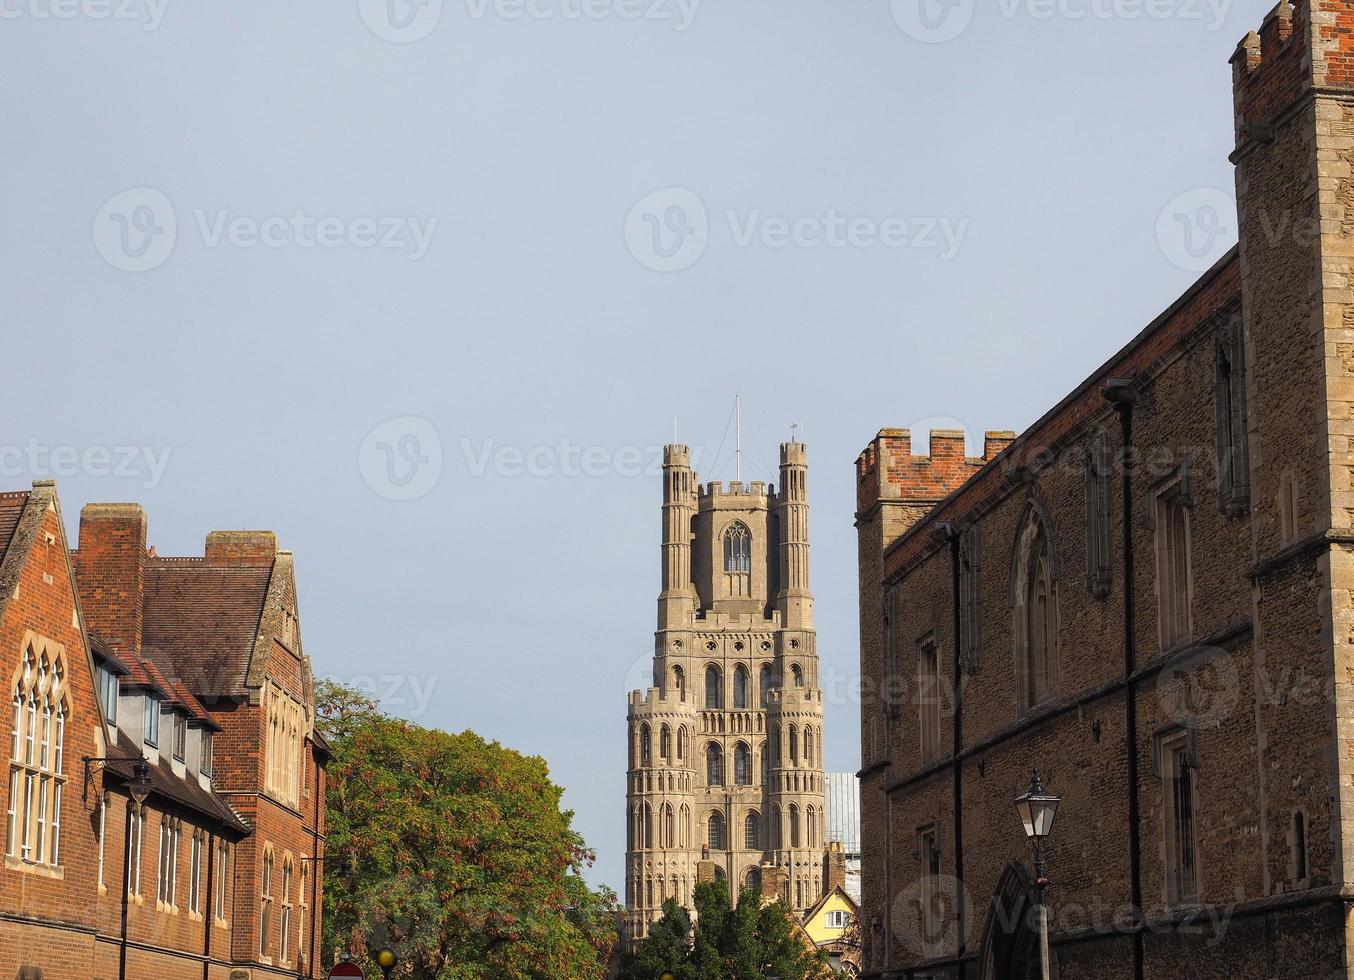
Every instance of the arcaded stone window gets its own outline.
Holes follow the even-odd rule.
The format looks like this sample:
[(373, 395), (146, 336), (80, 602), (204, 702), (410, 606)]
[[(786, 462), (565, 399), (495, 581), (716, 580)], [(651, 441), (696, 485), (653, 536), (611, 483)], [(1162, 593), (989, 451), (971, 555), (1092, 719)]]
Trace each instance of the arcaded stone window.
[(1162, 650), (1168, 650), (1188, 641), (1191, 636), (1191, 602), (1192, 590), (1190, 524), (1189, 510), (1192, 505), (1187, 475), (1181, 474), (1158, 490), (1154, 504), (1157, 592), (1159, 616), (1159, 637)]
[(686, 683), (684, 670), (679, 666), (673, 666), (673, 681), (675, 690), (679, 701), (685, 701), (686, 697)]
[(707, 769), (707, 785), (712, 786), (723, 785), (722, 754), (719, 746), (712, 742), (707, 745), (706, 757)]
[(960, 534), (959, 549), (959, 567), (960, 637), (959, 650), (961, 662), (969, 673), (976, 672), (981, 661), (979, 607), (980, 603), (979, 568), (980, 529), (975, 525), (967, 528)]
[(640, 765), (645, 766), (651, 765), (652, 760), (651, 731), (649, 725), (645, 724), (641, 726), (640, 737)]
[(759, 675), (759, 701), (761, 708), (765, 709), (769, 703), (769, 697), (772, 684), (772, 673), (770, 665), (764, 665), (760, 668)]
[(725, 532), (723, 539), (724, 571), (731, 574), (749, 574), (751, 570), (751, 535), (746, 525), (736, 520)]
[(705, 672), (705, 708), (710, 709), (719, 709), (723, 707), (722, 686), (722, 675), (717, 666), (709, 665)]
[(797, 804), (792, 804), (789, 805), (788, 814), (790, 829), (790, 848), (799, 848), (801, 845), (800, 813)]
[(671, 731), (667, 724), (662, 724), (660, 731), (660, 757), (666, 762), (671, 762)]
[(1112, 579), (1110, 537), (1111, 511), (1111, 477), (1112, 469), (1108, 438), (1102, 430), (1096, 430), (1087, 448), (1086, 467), (1087, 555), (1087, 583), (1089, 591), (1097, 598), (1106, 598), (1109, 594)]
[(752, 779), (751, 753), (747, 744), (740, 742), (735, 746), (734, 765), (735, 785), (751, 785)]
[(756, 811), (749, 811), (745, 819), (745, 848), (749, 850), (761, 850), (760, 836), (760, 821)]
[(1191, 731), (1185, 729), (1176, 729), (1158, 737), (1157, 753), (1159, 772), (1162, 781), (1167, 893), (1167, 900), (1172, 904), (1183, 904), (1195, 901), (1197, 894), (1196, 854), (1197, 850), (1196, 812), (1198, 807), (1195, 753)]
[(64, 648), (30, 635), (22, 646), (23, 654), (13, 680), (13, 711), (6, 822), (6, 855), (27, 865), (54, 867), (60, 865), (62, 804), (66, 779), (64, 771), (64, 735), (69, 706), (65, 680)]
[(1042, 703), (1054, 693), (1057, 683), (1057, 624), (1056, 569), (1051, 534), (1046, 520), (1038, 507), (1031, 503), (1017, 538), (1012, 589), (1015, 610), (1014, 628), (1020, 705), (1027, 709)]
[(716, 811), (711, 811), (707, 826), (707, 843), (712, 851), (724, 849), (723, 821), (721, 815)]
[(941, 697), (938, 658), (934, 637), (928, 636), (919, 644), (917, 664), (917, 679), (919, 714), (919, 739), (921, 760), (924, 764), (938, 757), (940, 746), (940, 718)]
[(1217, 457), (1219, 477), (1220, 505), (1226, 514), (1237, 515), (1244, 513), (1249, 502), (1249, 463), (1248, 459), (1244, 332), (1241, 316), (1234, 316), (1218, 330), (1215, 351), (1215, 409), (1217, 433)]
[(733, 708), (738, 709), (747, 709), (749, 705), (749, 677), (746, 666), (739, 664), (735, 667), (733, 681)]

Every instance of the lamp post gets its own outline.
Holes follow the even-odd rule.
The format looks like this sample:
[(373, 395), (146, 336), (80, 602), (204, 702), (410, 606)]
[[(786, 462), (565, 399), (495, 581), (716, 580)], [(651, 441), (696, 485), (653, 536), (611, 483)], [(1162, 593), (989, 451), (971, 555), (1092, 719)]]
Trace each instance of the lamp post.
[(398, 962), (398, 958), (392, 949), (385, 947), (376, 951), (373, 958), (382, 971), (385, 980), (389, 980), (392, 970)]
[(1022, 821), (1026, 836), (1033, 844), (1035, 856), (1035, 868), (1039, 918), (1041, 974), (1043, 980), (1050, 980), (1050, 966), (1046, 890), (1049, 883), (1044, 865), (1043, 850), (1046, 841), (1050, 834), (1061, 798), (1043, 788), (1038, 769), (1032, 771), (1029, 789), (1013, 801)]

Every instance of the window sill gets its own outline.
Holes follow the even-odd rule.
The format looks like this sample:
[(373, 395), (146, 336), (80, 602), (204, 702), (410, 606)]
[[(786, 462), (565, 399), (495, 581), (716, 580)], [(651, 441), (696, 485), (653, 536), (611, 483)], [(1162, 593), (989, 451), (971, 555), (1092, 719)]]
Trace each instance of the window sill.
[(50, 866), (27, 861), (21, 858), (7, 855), (4, 860), (6, 869), (56, 880), (64, 880), (64, 868), (60, 866)]

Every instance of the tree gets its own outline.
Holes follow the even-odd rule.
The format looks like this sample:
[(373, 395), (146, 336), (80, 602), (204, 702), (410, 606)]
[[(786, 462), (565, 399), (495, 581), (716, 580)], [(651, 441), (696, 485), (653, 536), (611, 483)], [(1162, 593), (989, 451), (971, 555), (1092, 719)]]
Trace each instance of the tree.
[(687, 912), (671, 899), (664, 903), (662, 915), (651, 927), (648, 934), (625, 959), (620, 980), (654, 980), (669, 970), (680, 980), (821, 980), (832, 977), (824, 955), (813, 949), (798, 929), (794, 914), (779, 900), (762, 906), (760, 894), (744, 890), (736, 907), (731, 907), (727, 883), (721, 880), (697, 884), (693, 897), (697, 915), (694, 932)]
[(614, 942), (617, 911), (614, 893), (589, 889), (581, 873), (595, 858), (571, 826), (572, 813), (560, 810), (561, 789), (551, 782), (544, 760), (519, 754), (469, 732), (454, 735), (389, 717), (361, 693), (334, 683), (317, 683), (318, 726), (334, 752), (328, 771), (324, 946), (362, 953), (388, 944), (401, 957), (395, 975), (413, 980), (529, 980), (564, 977), (601, 980)]

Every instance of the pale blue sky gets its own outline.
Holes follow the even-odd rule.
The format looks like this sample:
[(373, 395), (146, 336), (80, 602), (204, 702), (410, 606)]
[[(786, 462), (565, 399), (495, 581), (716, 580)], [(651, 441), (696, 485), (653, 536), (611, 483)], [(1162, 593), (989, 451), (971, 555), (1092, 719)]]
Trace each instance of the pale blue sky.
[[(8, 371), (0, 445), (0, 489), (56, 474), (71, 524), (87, 500), (142, 500), (160, 553), (198, 553), (210, 528), (271, 526), (297, 555), (304, 640), (318, 672), (344, 679), (410, 674), (383, 685), (394, 709), (428, 725), (471, 729), (547, 759), (599, 860), (595, 880), (622, 885), (626, 684), (645, 674), (658, 589), (660, 483), (645, 466), (673, 428), (701, 451), (701, 478), (732, 478), (729, 454), (712, 470), (735, 392), (744, 395), (748, 477), (760, 478), (796, 419), (811, 451), (812, 573), (825, 674), (850, 681), (858, 655), (852, 460), (881, 425), (1023, 428), (1144, 325), (1232, 241), (1230, 52), (1268, 5), (1165, 0), (1135, 20), (1136, 0), (953, 0), (952, 7), (856, 0), (587, 0), (446, 0), (408, 9), (403, 0), (165, 5), (162, 0), (69, 0), (70, 19), (49, 18), (50, 0), (4, 0), (0, 28), (6, 95), (0, 110), (0, 303)], [(827, 708), (828, 767), (857, 768), (857, 705), (840, 695)], [(151, 447), (122, 467), (122, 446)]]

